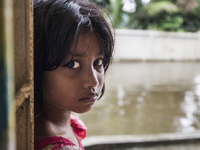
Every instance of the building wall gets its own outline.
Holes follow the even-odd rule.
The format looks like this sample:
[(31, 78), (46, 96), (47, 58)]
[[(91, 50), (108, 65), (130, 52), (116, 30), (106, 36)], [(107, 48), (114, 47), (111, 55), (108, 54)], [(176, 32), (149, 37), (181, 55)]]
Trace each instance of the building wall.
[(129, 60), (152, 61), (193, 61), (200, 60), (200, 32), (194, 33), (189, 33), (179, 32), (181, 33), (165, 32), (154, 31), (134, 30), (116, 29), (116, 38), (115, 57), (115, 61), (124, 60)]

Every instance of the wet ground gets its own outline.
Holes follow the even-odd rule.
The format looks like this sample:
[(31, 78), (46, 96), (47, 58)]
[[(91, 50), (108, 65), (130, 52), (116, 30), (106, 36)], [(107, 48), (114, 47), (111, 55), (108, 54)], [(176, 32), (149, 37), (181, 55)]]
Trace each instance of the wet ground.
[[(194, 133), (200, 130), (200, 62), (137, 62), (133, 63), (114, 63), (107, 74), (106, 83), (106, 92), (103, 98), (97, 102), (93, 110), (85, 114), (79, 116), (85, 123), (88, 128), (87, 137), (93, 136), (120, 135), (132, 135), (136, 136), (141, 135), (168, 133)], [(200, 150), (199, 142), (197, 145), (194, 144), (190, 145), (189, 144), (181, 146), (181, 145), (165, 148), (175, 150), (196, 149), (196, 145)], [(128, 150), (136, 150), (134, 149), (142, 150), (142, 147), (138, 148), (125, 149)], [(165, 150), (164, 146), (156, 148), (160, 150)], [(148, 150), (152, 150), (150, 146)]]
[(183, 133), (191, 133), (200, 129), (200, 63), (194, 62), (146, 62), (142, 63), (113, 63), (107, 75), (106, 82), (106, 91), (104, 97), (96, 103), (95, 107), (89, 112), (79, 116), (84, 121), (88, 128), (88, 136), (103, 135), (138, 135), (145, 134), (168, 133), (174, 132)]

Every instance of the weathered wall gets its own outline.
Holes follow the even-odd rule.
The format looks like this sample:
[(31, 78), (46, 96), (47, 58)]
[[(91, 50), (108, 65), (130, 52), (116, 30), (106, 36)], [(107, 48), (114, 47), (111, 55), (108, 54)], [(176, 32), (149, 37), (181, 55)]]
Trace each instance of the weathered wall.
[(15, 98), (16, 108), (16, 124), (17, 146), (17, 150), (28, 150), (33, 149), (33, 134), (34, 136), (33, 128), (34, 124), (33, 113), (33, 17), (33, 13), (32, 8), (33, 10), (32, 0), (15, 0), (14, 3), (14, 52), (15, 58), (14, 56), (15, 64), (15, 84), (16, 94)]
[(115, 60), (136, 60), (149, 61), (147, 60), (154, 61), (168, 61), (172, 60), (177, 61), (193, 61), (200, 60), (200, 32), (194, 33), (183, 33), (163, 32), (155, 31), (133, 30), (121, 30), (117, 29), (116, 32), (116, 39), (115, 56)]

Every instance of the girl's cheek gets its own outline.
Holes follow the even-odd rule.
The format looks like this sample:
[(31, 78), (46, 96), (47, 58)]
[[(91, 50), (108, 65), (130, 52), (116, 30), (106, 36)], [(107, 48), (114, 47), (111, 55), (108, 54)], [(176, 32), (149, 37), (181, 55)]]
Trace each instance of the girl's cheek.
[(101, 84), (103, 85), (105, 81), (105, 77), (104, 72), (101, 74), (100, 81), (101, 79)]

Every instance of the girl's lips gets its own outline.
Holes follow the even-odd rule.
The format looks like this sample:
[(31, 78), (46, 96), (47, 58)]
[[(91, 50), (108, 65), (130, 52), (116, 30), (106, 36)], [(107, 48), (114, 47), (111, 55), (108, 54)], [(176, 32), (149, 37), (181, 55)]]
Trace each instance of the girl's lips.
[(81, 101), (91, 103), (89, 102), (94, 103), (98, 97), (98, 94), (92, 94), (92, 95), (84, 97), (78, 100), (80, 100)]

